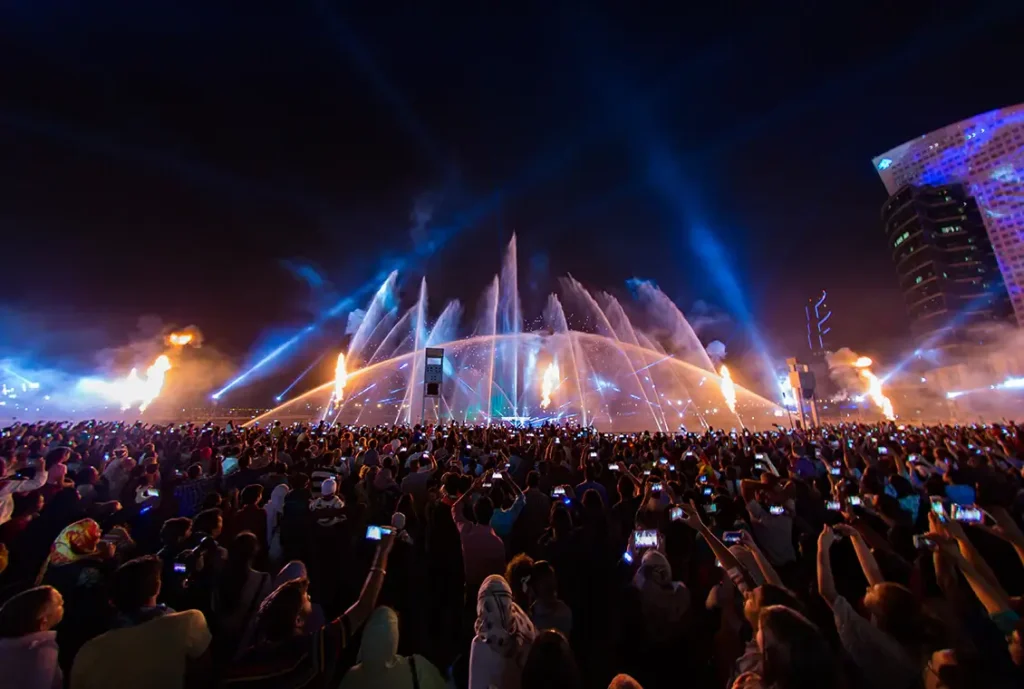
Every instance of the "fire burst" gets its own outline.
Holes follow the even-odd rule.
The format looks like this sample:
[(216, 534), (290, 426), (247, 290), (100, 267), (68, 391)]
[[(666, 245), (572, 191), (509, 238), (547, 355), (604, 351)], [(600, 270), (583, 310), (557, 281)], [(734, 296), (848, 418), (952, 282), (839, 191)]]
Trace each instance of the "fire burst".
[(336, 364), (334, 384), (334, 399), (336, 403), (342, 400), (344, 390), (347, 380), (347, 374), (345, 357), (345, 353), (340, 353)]
[(86, 379), (81, 382), (85, 388), (98, 392), (111, 399), (120, 402), (122, 412), (127, 410), (137, 403), (139, 412), (143, 412), (159, 395), (164, 384), (165, 374), (172, 368), (169, 357), (161, 354), (146, 370), (145, 377), (140, 377), (137, 369), (133, 368), (125, 378), (112, 381)]
[(543, 374), (541, 384), (541, 391), (542, 399), (540, 405), (542, 409), (547, 409), (551, 402), (551, 395), (560, 382), (560, 375), (559, 370), (556, 364), (552, 361), (546, 368)]
[(169, 344), (176, 346), (185, 346), (193, 342), (194, 336), (192, 333), (186, 332), (176, 332), (170, 334), (168, 337)]
[(871, 359), (867, 357), (860, 357), (854, 363), (854, 367), (858, 369), (860, 374), (868, 383), (868, 387), (867, 396), (881, 409), (886, 420), (892, 421), (896, 418), (894, 413), (894, 409), (890, 399), (884, 395), (881, 381), (868, 367), (873, 363)]
[(723, 365), (720, 370), (721, 381), (720, 384), (721, 390), (727, 406), (731, 412), (736, 413), (736, 392), (734, 384), (727, 366)]

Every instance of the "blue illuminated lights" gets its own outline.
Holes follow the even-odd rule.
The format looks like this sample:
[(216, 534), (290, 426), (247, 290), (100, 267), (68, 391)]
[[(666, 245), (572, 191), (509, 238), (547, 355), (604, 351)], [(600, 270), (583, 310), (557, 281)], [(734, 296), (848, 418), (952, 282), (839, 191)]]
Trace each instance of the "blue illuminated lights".
[(880, 171), (888, 169), (893, 163), (892, 159), (887, 158), (883, 158), (877, 165), (877, 169)]

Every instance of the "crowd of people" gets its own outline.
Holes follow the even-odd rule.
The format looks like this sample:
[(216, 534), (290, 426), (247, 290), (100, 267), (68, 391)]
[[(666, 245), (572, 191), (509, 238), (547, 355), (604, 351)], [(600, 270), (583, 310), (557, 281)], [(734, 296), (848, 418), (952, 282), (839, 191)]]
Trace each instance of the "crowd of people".
[(38, 422), (12, 424), (0, 438), (0, 687), (47, 689), (226, 687), (474, 689), (723, 687), (736, 689), (1024, 687), (1021, 604), (1024, 587), (1024, 430), (1015, 425), (916, 427), (887, 423), (753, 431), (734, 429), (622, 434), (569, 426), (526, 427), (445, 425), (354, 427), (325, 423), (248, 425)]

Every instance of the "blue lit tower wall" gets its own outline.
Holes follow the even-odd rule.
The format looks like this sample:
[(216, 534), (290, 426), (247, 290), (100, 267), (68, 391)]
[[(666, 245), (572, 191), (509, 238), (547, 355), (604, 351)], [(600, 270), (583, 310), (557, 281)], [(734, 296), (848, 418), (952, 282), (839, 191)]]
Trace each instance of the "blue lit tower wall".
[(898, 146), (874, 158), (873, 163), (889, 194), (893, 195), (906, 185), (927, 186), (962, 184), (977, 203), (1018, 324), (1024, 326), (1024, 103), (988, 112), (945, 127)]
[(833, 314), (827, 303), (827, 292), (823, 290), (818, 297), (809, 299), (805, 307), (808, 348), (812, 357), (821, 360), (829, 349), (827, 335), (832, 331), (829, 322)]

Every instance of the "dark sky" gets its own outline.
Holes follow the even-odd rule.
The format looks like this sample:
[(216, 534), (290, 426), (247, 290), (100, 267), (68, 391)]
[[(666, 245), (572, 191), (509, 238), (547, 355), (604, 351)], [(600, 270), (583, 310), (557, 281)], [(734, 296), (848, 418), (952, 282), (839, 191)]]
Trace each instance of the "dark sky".
[[(558, 275), (569, 272), (589, 286), (623, 292), (628, 277), (652, 278), (687, 311), (700, 299), (734, 323), (714, 333), (743, 348), (743, 322), (753, 319), (783, 355), (803, 341), (802, 303), (823, 287), (830, 291), (837, 346), (885, 350), (906, 333), (904, 311), (877, 217), (885, 195), (869, 159), (898, 143), (965, 117), (1024, 100), (1019, 78), (1022, 2), (757, 3), (665, 3), (613, 3), (629, 10), (603, 11), (588, 3), (385, 3), (273, 2), (33, 2), (5, 3), (0, 20), (0, 227), (4, 250), (4, 339), (40, 349), (46, 334), (27, 332), (25, 314), (35, 312), (48, 329), (47, 350), (118, 343), (144, 313), (201, 326), (211, 343), (241, 361), (269, 338), (306, 324), (312, 315), (405, 256), (405, 289), (427, 274), (434, 313), (452, 296), (474, 306), (512, 231), (517, 231), (525, 306), (536, 313)], [(705, 252), (710, 236), (729, 262), (724, 269)], [(416, 204), (433, 212), (418, 231), (411, 215)]]

